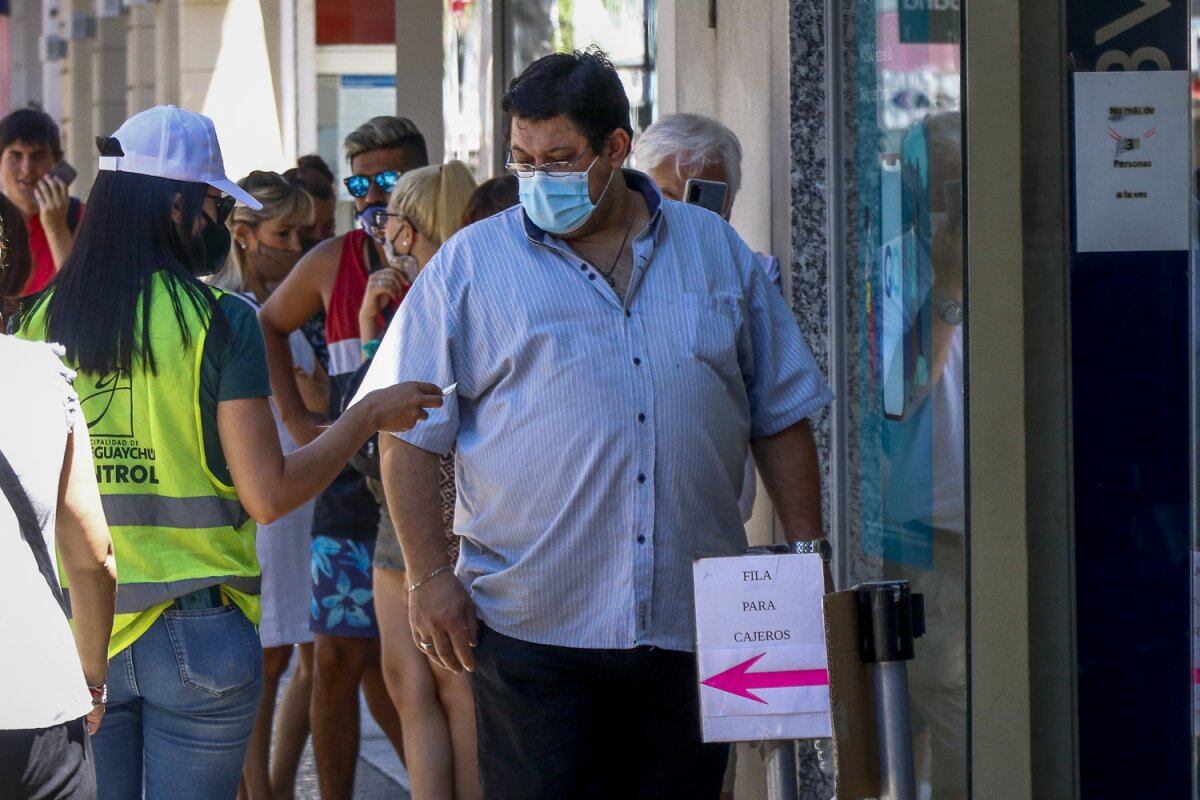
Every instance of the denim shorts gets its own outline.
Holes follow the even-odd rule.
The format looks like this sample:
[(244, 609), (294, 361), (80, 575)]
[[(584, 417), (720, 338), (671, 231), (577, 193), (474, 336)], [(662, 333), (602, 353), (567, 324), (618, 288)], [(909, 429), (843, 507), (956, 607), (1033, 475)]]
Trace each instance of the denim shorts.
[(375, 545), (375, 541), (326, 536), (314, 536), (312, 543), (311, 581), (312, 593), (310, 612), (309, 629), (315, 634), (346, 637), (374, 638), (379, 636), (373, 596), (372, 567)]
[(406, 569), (402, 550), (388, 510), (382, 483), (378, 480), (367, 478), (367, 485), (380, 506), (379, 523), (375, 545), (374, 566), (378, 568), (402, 571)]

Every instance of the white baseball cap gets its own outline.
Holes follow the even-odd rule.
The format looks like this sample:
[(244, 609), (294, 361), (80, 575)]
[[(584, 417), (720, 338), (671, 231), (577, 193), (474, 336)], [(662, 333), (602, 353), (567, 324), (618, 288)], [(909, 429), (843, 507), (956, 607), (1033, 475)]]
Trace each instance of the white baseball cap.
[(119, 142), (124, 156), (100, 156), (99, 170), (126, 172), (198, 183), (205, 183), (229, 195), (254, 210), (262, 210), (262, 204), (226, 176), (219, 144), (212, 120), (206, 116), (168, 105), (145, 110), (126, 120), (112, 136)]

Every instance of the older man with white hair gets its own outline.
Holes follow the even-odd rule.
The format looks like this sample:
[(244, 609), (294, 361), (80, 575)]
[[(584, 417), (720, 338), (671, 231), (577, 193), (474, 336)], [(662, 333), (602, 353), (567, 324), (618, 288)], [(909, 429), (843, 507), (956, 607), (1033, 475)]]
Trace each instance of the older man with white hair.
[[(722, 123), (710, 117), (692, 113), (676, 113), (665, 116), (646, 129), (638, 139), (634, 149), (634, 154), (638, 168), (650, 175), (666, 198), (683, 201), (686, 183), (690, 178), (724, 183), (728, 188), (723, 216), (728, 220), (741, 184), (742, 147), (735, 133)], [(779, 260), (767, 253), (757, 252), (755, 256), (760, 266), (776, 286), (780, 286)]]

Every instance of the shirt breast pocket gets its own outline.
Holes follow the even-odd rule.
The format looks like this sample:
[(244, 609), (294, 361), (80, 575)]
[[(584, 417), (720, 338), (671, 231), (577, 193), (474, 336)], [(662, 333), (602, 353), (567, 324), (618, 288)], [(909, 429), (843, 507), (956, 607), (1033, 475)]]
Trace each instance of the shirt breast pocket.
[(680, 309), (683, 316), (683, 327), (686, 334), (689, 350), (696, 360), (705, 364), (722, 376), (740, 378), (740, 367), (738, 359), (738, 338), (739, 316), (736, 302), (731, 298), (684, 293), (681, 298)]

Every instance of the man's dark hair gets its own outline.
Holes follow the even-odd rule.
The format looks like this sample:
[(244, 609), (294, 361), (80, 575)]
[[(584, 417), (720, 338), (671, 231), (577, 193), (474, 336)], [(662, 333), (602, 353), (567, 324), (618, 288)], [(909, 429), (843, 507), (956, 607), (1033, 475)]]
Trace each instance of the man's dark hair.
[(19, 141), (29, 145), (42, 144), (48, 146), (54, 159), (61, 159), (62, 155), (61, 137), (59, 127), (50, 115), (38, 108), (26, 107), (14, 111), (0, 119), (0, 152), (15, 142)]
[(325, 161), (318, 155), (313, 154), (299, 157), (297, 166), (284, 172), (283, 177), (288, 183), (309, 193), (315, 200), (331, 200), (335, 199), (334, 188), (334, 176)]
[(334, 174), (324, 159), (318, 154), (309, 154), (298, 157), (296, 169), (307, 169), (315, 171), (322, 175), (332, 185), (335, 180)]
[(616, 129), (623, 129), (632, 136), (629, 100), (615, 68), (604, 52), (594, 46), (584, 51), (550, 54), (535, 61), (512, 81), (501, 102), (501, 109), (511, 118), (541, 120), (562, 116), (574, 124), (586, 138), (593, 152), (599, 152), (610, 134)]
[(479, 185), (468, 200), (463, 215), (463, 227), (469, 225), (498, 213), (519, 203), (518, 179), (511, 174), (492, 178)]
[(23, 215), (14, 203), (5, 196), (0, 195), (0, 317), (8, 318), (16, 309), (16, 302), (33, 271), (28, 231)]

